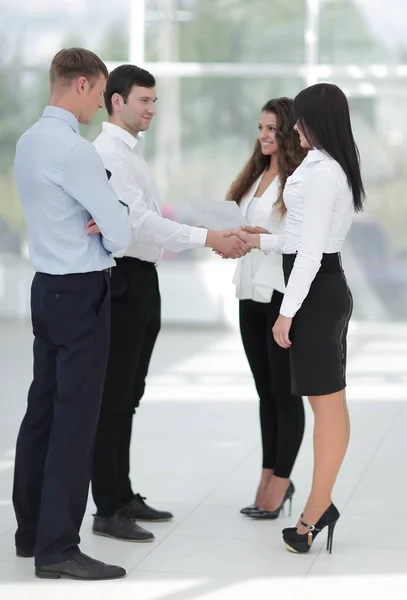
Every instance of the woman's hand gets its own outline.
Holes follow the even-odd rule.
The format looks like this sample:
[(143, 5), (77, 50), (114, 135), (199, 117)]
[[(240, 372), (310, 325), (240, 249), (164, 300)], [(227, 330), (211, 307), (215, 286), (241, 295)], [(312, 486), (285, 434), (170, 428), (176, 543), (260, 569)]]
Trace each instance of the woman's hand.
[(224, 234), (225, 237), (229, 237), (234, 235), (238, 236), (241, 240), (250, 246), (250, 248), (255, 248), (260, 249), (260, 235), (257, 233), (248, 233), (241, 228), (237, 229), (227, 230)]
[(272, 328), (274, 338), (277, 344), (284, 349), (288, 349), (292, 344), (289, 338), (289, 333), (291, 328), (292, 322), (292, 317), (286, 317), (280, 314), (274, 325), (273, 330)]
[(248, 226), (244, 226), (240, 228), (242, 229), (240, 230), (247, 232), (247, 233), (262, 234), (269, 234), (271, 233), (267, 230), (261, 227), (255, 226), (257, 227)]

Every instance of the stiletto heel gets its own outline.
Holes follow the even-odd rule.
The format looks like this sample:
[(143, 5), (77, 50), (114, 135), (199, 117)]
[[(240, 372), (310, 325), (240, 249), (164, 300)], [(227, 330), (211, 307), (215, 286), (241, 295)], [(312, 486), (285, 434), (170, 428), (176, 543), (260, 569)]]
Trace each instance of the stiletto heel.
[(269, 519), (273, 520), (279, 518), (280, 512), (284, 512), (284, 507), (286, 502), (289, 501), (290, 503), (289, 512), (291, 517), (292, 505), (292, 499), (295, 492), (294, 484), (290, 481), (286, 492), (282, 502), (280, 506), (276, 509), (272, 511), (263, 510), (259, 509), (255, 510), (248, 514), (249, 517), (260, 520)]
[(289, 499), (289, 515), (287, 516), (291, 517), (292, 515), (292, 499), (293, 501), (292, 495)]
[(308, 532), (304, 534), (299, 534), (296, 528), (287, 528), (283, 530), (283, 537), (288, 551), (296, 553), (308, 553), (317, 535), (326, 527), (328, 527), (327, 552), (332, 553), (332, 551), (334, 530), (340, 515), (336, 507), (332, 503), (319, 519), (315, 525), (311, 525), (301, 520), (301, 525), (307, 528)]
[(334, 522), (328, 525), (328, 529), (327, 546), (327, 550), (330, 554), (332, 553), (333, 539), (334, 532), (337, 521)]

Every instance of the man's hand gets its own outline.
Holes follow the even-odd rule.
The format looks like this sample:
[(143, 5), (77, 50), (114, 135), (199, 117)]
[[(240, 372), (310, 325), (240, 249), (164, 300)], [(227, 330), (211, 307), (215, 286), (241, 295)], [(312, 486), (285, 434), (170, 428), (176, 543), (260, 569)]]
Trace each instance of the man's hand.
[(251, 248), (250, 244), (239, 236), (233, 234), (227, 236), (225, 231), (208, 231), (206, 246), (211, 248), (223, 257), (234, 258), (239, 258), (250, 252)]
[(272, 328), (274, 338), (277, 344), (283, 348), (288, 349), (292, 344), (289, 338), (289, 333), (291, 328), (292, 322), (292, 318), (284, 316), (280, 314), (274, 325), (273, 330)]
[(100, 233), (100, 231), (93, 218), (86, 224), (85, 231), (88, 234), (95, 234)]
[(235, 229), (224, 232), (224, 237), (237, 236), (244, 242), (252, 248), (260, 248), (260, 233), (248, 233), (242, 229)]

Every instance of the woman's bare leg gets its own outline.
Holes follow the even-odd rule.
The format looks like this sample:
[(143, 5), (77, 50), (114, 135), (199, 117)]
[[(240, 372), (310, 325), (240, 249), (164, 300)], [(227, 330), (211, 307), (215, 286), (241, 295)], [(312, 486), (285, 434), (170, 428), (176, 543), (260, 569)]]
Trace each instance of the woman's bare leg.
[[(331, 503), (331, 496), (333, 488), (347, 449), (350, 433), (350, 421), (346, 401), (345, 390), (329, 395), (308, 397), (314, 414), (314, 471), (311, 492), (304, 511), (303, 520), (309, 524), (315, 524)], [(308, 532), (301, 524), (298, 528), (298, 533), (302, 534)]]

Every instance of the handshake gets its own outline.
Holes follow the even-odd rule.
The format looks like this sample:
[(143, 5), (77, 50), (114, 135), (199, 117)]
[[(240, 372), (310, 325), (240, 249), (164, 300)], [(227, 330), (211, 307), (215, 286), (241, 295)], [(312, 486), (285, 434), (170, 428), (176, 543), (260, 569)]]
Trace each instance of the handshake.
[[(260, 227), (253, 227), (245, 226), (237, 229), (214, 231), (210, 230), (208, 232), (205, 246), (212, 248), (213, 251), (224, 259), (229, 258), (235, 259), (244, 256), (254, 248), (260, 248), (260, 234), (268, 234), (268, 231)], [(85, 230), (87, 234), (98, 234), (100, 231), (93, 218), (86, 225)]]
[(245, 255), (254, 248), (260, 248), (260, 233), (270, 233), (261, 227), (252, 227), (246, 226), (239, 229), (235, 229), (219, 231), (208, 231), (206, 246), (211, 247), (214, 252), (224, 258), (239, 258)]

